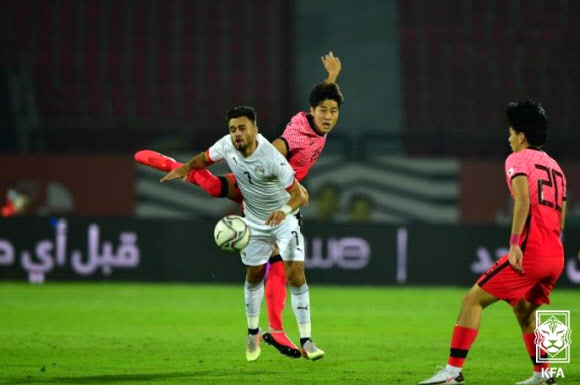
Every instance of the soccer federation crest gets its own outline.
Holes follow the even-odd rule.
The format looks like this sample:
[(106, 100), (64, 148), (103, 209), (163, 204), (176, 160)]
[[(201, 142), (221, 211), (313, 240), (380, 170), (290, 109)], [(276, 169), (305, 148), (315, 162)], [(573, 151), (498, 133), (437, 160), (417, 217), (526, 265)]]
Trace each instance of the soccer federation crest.
[(536, 326), (535, 333), (536, 355), (536, 362), (540, 363), (544, 362), (557, 363), (570, 363), (570, 357), (571, 334), (570, 323), (570, 316), (569, 311), (536, 311)]
[(260, 176), (263, 176), (265, 174), (265, 170), (264, 167), (260, 166), (257, 166), (255, 169), (256, 174)]

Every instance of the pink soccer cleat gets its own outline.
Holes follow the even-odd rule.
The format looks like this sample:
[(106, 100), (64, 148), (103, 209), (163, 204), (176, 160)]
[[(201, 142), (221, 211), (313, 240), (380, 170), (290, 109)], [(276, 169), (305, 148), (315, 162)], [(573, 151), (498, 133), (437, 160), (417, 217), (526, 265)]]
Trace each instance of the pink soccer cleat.
[(183, 165), (172, 158), (166, 156), (154, 151), (150, 150), (141, 150), (134, 154), (135, 161), (143, 165), (151, 167), (164, 172), (169, 172), (175, 168)]

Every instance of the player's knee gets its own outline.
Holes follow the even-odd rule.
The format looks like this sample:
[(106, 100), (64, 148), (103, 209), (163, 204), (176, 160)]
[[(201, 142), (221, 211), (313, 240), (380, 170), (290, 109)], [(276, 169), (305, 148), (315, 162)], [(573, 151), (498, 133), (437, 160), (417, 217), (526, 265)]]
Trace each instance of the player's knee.
[(491, 304), (497, 300), (493, 297), (490, 296), (476, 285), (475, 285), (463, 296), (463, 307), (472, 307), (479, 306), (484, 308)]
[(462, 305), (465, 308), (470, 308), (476, 306), (483, 306), (481, 299), (477, 292), (470, 290), (465, 294), (463, 298)]
[(304, 272), (299, 269), (293, 268), (288, 270), (286, 275), (286, 279), (289, 285), (293, 287), (300, 287), (306, 282)]
[(284, 271), (286, 279), (290, 286), (299, 286), (303, 285), (305, 281), (304, 266), (304, 262), (294, 261), (286, 262), (285, 260), (284, 265)]
[(258, 266), (248, 267), (246, 273), (246, 281), (251, 284), (257, 284), (261, 282), (264, 278), (265, 274), (265, 265), (261, 266)]
[(530, 309), (524, 306), (519, 306), (517, 305), (513, 307), (513, 311), (517, 319), (519, 324), (524, 328), (528, 327), (532, 324), (535, 324), (535, 315), (533, 311), (530, 311)]
[(476, 297), (472, 291), (468, 291), (464, 296), (462, 302), (463, 307), (469, 307), (474, 305), (477, 304)]
[(257, 284), (263, 280), (256, 276), (252, 276), (248, 275), (246, 278), (246, 281), (251, 284)]

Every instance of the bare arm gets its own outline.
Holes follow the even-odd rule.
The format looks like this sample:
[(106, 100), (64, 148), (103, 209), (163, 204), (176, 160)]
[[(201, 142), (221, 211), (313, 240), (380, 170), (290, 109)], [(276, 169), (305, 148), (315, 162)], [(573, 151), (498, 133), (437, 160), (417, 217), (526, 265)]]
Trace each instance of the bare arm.
[[(527, 176), (516, 176), (512, 181), (512, 190), (514, 198), (514, 207), (511, 232), (513, 234), (520, 235), (524, 228), (529, 212), (530, 200)], [(510, 244), (510, 249), (508, 255), (508, 261), (513, 268), (523, 274), (523, 253), (520, 247), (518, 242), (518, 244)]]
[(277, 150), (285, 157), (287, 157), (288, 151), (288, 149), (285, 141), (279, 138), (276, 138), (272, 143)]
[(512, 181), (512, 189), (514, 197), (514, 206), (512, 223), (511, 234), (521, 234), (524, 228), (529, 212), (530, 201), (529, 192), (528, 181), (526, 176), (521, 175), (516, 177)]
[(335, 83), (338, 76), (341, 70), (341, 62), (339, 58), (334, 56), (331, 50), (329, 53), (321, 57), (322, 62), (328, 74), (327, 76), (326, 83), (330, 84)]
[(303, 206), (307, 203), (308, 199), (308, 194), (306, 189), (296, 180), (292, 188), (288, 191), (291, 195), (287, 204), (291, 209), (293, 211)]
[(563, 231), (565, 226), (566, 208), (566, 201), (564, 200), (562, 204), (561, 219), (561, 231)]
[(165, 182), (176, 178), (180, 178), (186, 182), (188, 175), (191, 170), (204, 168), (212, 164), (210, 160), (206, 158), (205, 151), (196, 155), (187, 163), (181, 166), (174, 169), (163, 177), (160, 182)]
[(308, 200), (308, 194), (306, 189), (296, 181), (288, 192), (290, 193), (290, 198), (286, 205), (279, 210), (272, 212), (266, 221), (266, 225), (276, 226), (282, 222), (285, 218), (289, 214), (300, 207), (306, 204)]

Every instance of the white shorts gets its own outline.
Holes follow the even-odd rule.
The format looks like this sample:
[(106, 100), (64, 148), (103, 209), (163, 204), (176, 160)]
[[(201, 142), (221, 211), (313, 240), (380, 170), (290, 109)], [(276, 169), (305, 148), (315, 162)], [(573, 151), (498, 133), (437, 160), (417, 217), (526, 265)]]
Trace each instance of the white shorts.
[(240, 253), (242, 261), (245, 265), (252, 266), (259, 266), (265, 264), (270, 257), (276, 245), (279, 247), (282, 260), (287, 261), (304, 261), (304, 239), (301, 233), (298, 219), (293, 215), (288, 215), (281, 224), (275, 227), (271, 227), (261, 223), (259, 224), (245, 217), (245, 219), (251, 230), (251, 235), (249, 243)]

